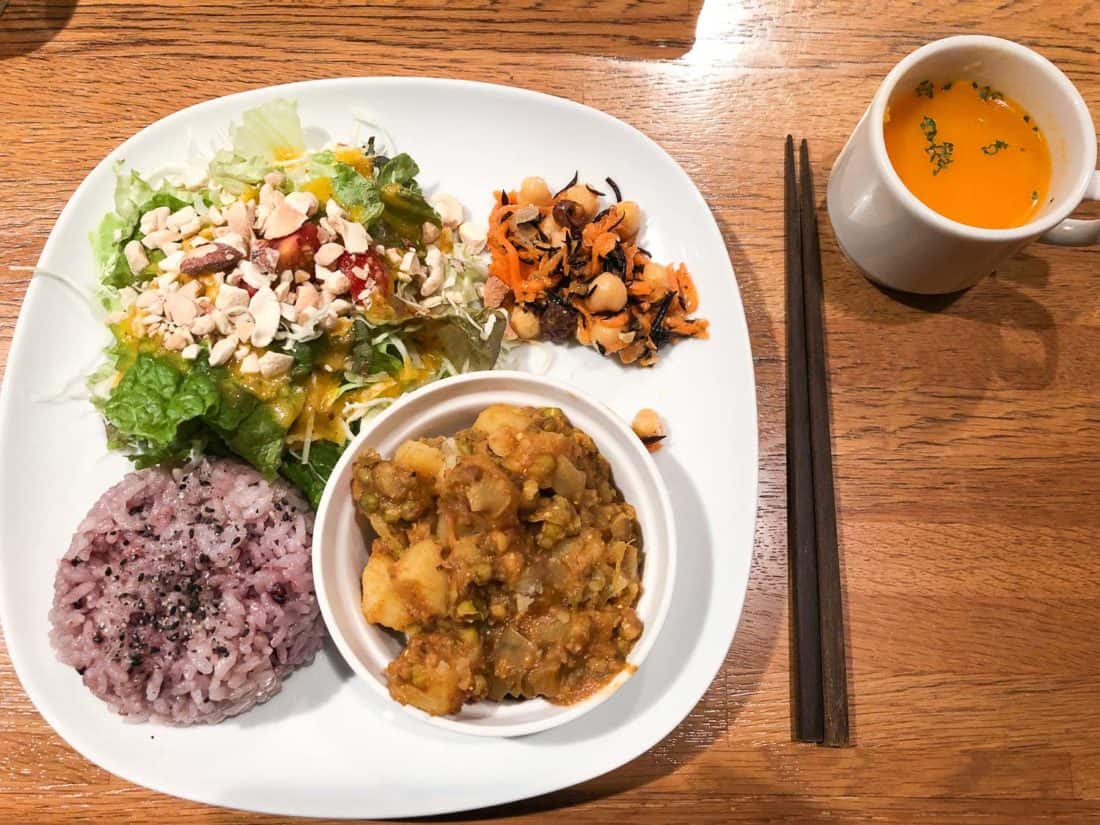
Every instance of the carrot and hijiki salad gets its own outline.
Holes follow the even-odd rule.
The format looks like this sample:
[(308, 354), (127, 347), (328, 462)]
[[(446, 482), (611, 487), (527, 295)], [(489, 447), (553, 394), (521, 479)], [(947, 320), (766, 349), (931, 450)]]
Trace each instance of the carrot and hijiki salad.
[(575, 178), (555, 195), (542, 177), (527, 177), (516, 191), (498, 191), (489, 222), (488, 241), (491, 257), (484, 298), (488, 307), (510, 307), (510, 328), (519, 339), (575, 340), (606, 355), (616, 355), (622, 363), (648, 366), (655, 363), (663, 346), (679, 338), (707, 338), (708, 321), (690, 317), (698, 308), (698, 293), (685, 265), (660, 265), (637, 242), (642, 216), (637, 202), (622, 200), (615, 182), (608, 178), (616, 202), (601, 209), (602, 192)]

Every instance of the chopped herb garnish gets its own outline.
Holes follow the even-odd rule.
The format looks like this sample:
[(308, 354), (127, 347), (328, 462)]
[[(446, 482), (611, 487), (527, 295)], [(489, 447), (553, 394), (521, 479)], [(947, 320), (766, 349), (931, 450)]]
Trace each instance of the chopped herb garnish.
[(971, 86), (973, 89), (977, 89), (978, 88), (978, 84), (977, 83), (972, 81)]
[(953, 84), (952, 82), (948, 82), (948, 83), (943, 84), (941, 88), (943, 92), (944, 91), (948, 91), (952, 88)]
[(1037, 126), (1033, 126), (1032, 129), (1032, 131), (1037, 132), (1039, 131), (1039, 128)]
[(933, 166), (932, 175), (936, 175), (953, 162), (953, 153), (954, 145), (950, 142), (936, 142), (938, 131), (936, 122), (932, 117), (924, 116), (920, 123), (921, 130), (929, 144), (925, 149)]
[(1029, 123), (1031, 119), (1029, 115), (1026, 114), (1022, 116), (1025, 123)]
[(1031, 194), (1031, 198), (1033, 202), (1037, 202), (1039, 198), (1037, 190), (1033, 190)]
[(934, 97), (934, 87), (932, 82), (926, 79), (919, 83), (916, 88), (916, 93), (918, 97), (926, 97), (930, 99)]
[(979, 88), (979, 98), (984, 101), (993, 100), (1003, 100), (1004, 96), (1000, 91), (992, 90), (990, 86), (986, 85)]
[(997, 138), (993, 143), (981, 147), (983, 153), (989, 156), (995, 155), (1002, 150), (1009, 147), (1008, 143)]

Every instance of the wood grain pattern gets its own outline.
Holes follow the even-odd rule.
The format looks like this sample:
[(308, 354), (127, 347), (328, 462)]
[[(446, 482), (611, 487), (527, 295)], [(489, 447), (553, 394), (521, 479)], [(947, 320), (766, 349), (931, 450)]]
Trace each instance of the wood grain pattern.
[[(882, 75), (911, 48), (948, 33), (985, 32), (1018, 39), (1057, 61), (1100, 113), (1100, 9), (1085, 0), (977, 0), (971, 3), (869, 2), (613, 0), (598, 5), (572, 0), (252, 3), (13, 0), (0, 19), (0, 354), (5, 359), (28, 274), (65, 199), (101, 156), (138, 128), (181, 107), (216, 95), (289, 80), (364, 74), (442, 75), (517, 84), (595, 105), (646, 131), (670, 151), (699, 185), (723, 228), (746, 306), (757, 370), (761, 436), (761, 487), (754, 571), (741, 627), (721, 673), (690, 717), (666, 740), (624, 768), (578, 787), (513, 806), (445, 819), (598, 823), (863, 822), (1100, 822), (1100, 639), (1094, 630), (1100, 610), (1100, 475), (1099, 312), (1095, 283), (1100, 251), (1033, 248), (977, 287), (951, 300), (899, 300), (870, 286), (845, 263), (824, 220), (822, 240), (840, 540), (845, 587), (854, 747), (834, 751), (789, 742), (783, 420), (782, 138), (788, 131), (810, 139), (820, 204), (829, 168)], [(182, 802), (131, 786), (88, 764), (57, 738), (28, 702), (0, 646), (0, 822), (240, 822), (240, 814)]]

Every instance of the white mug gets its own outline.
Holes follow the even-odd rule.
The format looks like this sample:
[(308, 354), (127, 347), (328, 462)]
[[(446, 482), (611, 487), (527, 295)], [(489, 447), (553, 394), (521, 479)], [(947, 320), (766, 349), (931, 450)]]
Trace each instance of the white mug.
[[(828, 211), (840, 249), (867, 277), (883, 286), (913, 293), (944, 294), (970, 287), (1032, 240), (1074, 246), (1100, 243), (1100, 220), (1073, 220), (1067, 217), (1084, 199), (1100, 200), (1100, 173), (1096, 169), (1096, 133), (1084, 100), (1068, 78), (1046, 58), (1015, 42), (988, 36), (955, 36), (929, 43), (904, 58), (886, 77), (832, 168), (827, 191)], [(900, 95), (909, 93), (927, 78), (939, 83), (961, 78), (995, 86), (1021, 105), (1041, 125), (1051, 151), (1052, 176), (1048, 201), (1031, 222), (1015, 228), (991, 229), (968, 226), (939, 215), (910, 192), (892, 166), (885, 147), (884, 120), (888, 105)]]

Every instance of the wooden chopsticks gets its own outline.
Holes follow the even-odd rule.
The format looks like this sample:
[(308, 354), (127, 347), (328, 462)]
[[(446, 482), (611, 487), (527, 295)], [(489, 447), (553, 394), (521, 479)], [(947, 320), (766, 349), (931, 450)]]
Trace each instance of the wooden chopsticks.
[(823, 322), (822, 278), (813, 185), (806, 140), (800, 142), (800, 175), (796, 175), (793, 138), (787, 136), (785, 156), (785, 209), (787, 308), (787, 440), (788, 536), (791, 614), (792, 708), (795, 739), (833, 746), (847, 745), (849, 739), (843, 617), (837, 538)]

